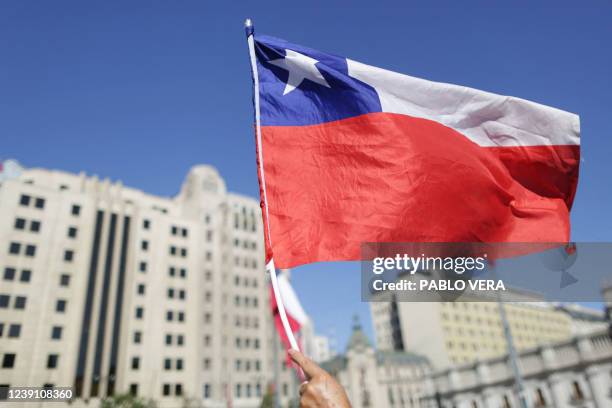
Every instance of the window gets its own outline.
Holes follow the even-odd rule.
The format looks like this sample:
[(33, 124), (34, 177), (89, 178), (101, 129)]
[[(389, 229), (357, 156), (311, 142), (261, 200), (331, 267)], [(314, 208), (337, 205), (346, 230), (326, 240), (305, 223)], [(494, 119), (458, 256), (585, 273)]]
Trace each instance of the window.
[(167, 297), (171, 299), (174, 298), (174, 289), (172, 288), (168, 288), (167, 293)]
[(4, 323), (0, 322), (0, 337), (2, 337), (4, 330)]
[(137, 290), (138, 294), (143, 295), (145, 294), (145, 285), (143, 284), (139, 284)]
[(582, 401), (584, 398), (584, 394), (580, 385), (577, 381), (573, 381), (572, 386), (572, 399), (575, 401)]
[(185, 228), (183, 228), (182, 231), (182, 235), (183, 237), (187, 237), (188, 235), (188, 230)]
[(42, 198), (36, 198), (35, 203), (35, 207), (39, 209), (43, 209), (45, 204), (45, 200)]
[(178, 335), (177, 338), (177, 345), (182, 346), (184, 343), (184, 336), (182, 335)]
[(62, 274), (60, 277), (60, 286), (68, 287), (70, 283), (70, 275), (66, 274)]
[(135, 315), (136, 319), (142, 319), (144, 314), (144, 309), (141, 307), (136, 307), (135, 311)]
[(185, 290), (181, 289), (180, 291), (179, 289), (179, 298), (181, 299), (185, 299), (186, 295), (184, 294), (186, 293)]
[(169, 396), (170, 394), (170, 388), (171, 390), (170, 384), (163, 384), (163, 391), (162, 391), (164, 396)]
[(67, 234), (69, 238), (76, 238), (77, 236), (77, 231), (78, 231), (76, 227), (70, 227), (68, 228), (68, 232)]
[(56, 312), (60, 312), (61, 313), (65, 312), (66, 308), (66, 300), (61, 299), (56, 301)]
[(181, 359), (177, 359), (176, 362), (176, 370), (182, 370), (183, 368), (183, 360)]
[(36, 246), (31, 244), (29, 244), (26, 246), (25, 255), (29, 257), (34, 257), (36, 252)]
[(2, 364), (2, 368), (13, 368), (15, 364), (16, 356), (16, 354), (12, 353), (5, 353), (3, 357)]
[(74, 253), (72, 250), (65, 250), (64, 255), (64, 261), (68, 262), (72, 262), (73, 261)]
[(30, 226), (30, 231), (32, 232), (36, 232), (40, 231), (41, 224), (40, 221), (31, 221)]
[(147, 251), (149, 247), (149, 242), (147, 240), (143, 240), (142, 242), (141, 240), (141, 248), (143, 251)]
[(167, 345), (171, 345), (172, 343), (172, 335), (170, 334), (166, 334), (165, 339), (165, 344)]
[(137, 396), (138, 394), (138, 384), (135, 383), (131, 383), (129, 389), (129, 393), (133, 396)]
[(140, 361), (139, 357), (133, 357), (131, 361), (131, 366), (132, 370), (138, 370), (140, 366)]
[(169, 270), (169, 276), (173, 277), (175, 276), (176, 270), (174, 267), (170, 267)]
[(182, 257), (186, 257), (187, 255), (187, 249), (185, 248), (181, 248), (181, 255)]
[(150, 221), (148, 219), (144, 219), (143, 222), (143, 229), (147, 230), (150, 229)]
[(9, 295), (1, 294), (0, 295), (0, 308), (8, 308), (10, 297)]
[(52, 369), (57, 368), (59, 357), (57, 354), (49, 354), (48, 357), (47, 364), (47, 368)]
[(171, 229), (171, 234), (173, 235), (177, 235), (177, 230), (178, 230), (176, 226), (172, 226)]
[(16, 218), (15, 220), (14, 229), (21, 230), (22, 230), (25, 228), (26, 220), (22, 218)]
[(15, 309), (25, 309), (26, 303), (26, 297), (22, 296), (18, 296), (15, 298), (15, 302), (14, 305)]
[(21, 271), (20, 281), (26, 283), (24, 282), (29, 282), (31, 279), (31, 271), (25, 269)]
[(178, 312), (178, 321), (183, 322), (185, 320), (185, 316), (184, 312), (180, 311), (182, 312)]
[(136, 344), (140, 344), (141, 342), (142, 337), (142, 333), (140, 331), (136, 331), (135, 333), (134, 331), (133, 342)]
[(171, 359), (169, 358), (165, 358), (164, 361), (164, 370), (171, 370)]
[(210, 388), (210, 384), (206, 383), (208, 384), (204, 384), (203, 393), (203, 397), (204, 399), (208, 399), (211, 397)]
[(81, 207), (79, 205), (73, 204), (71, 210), (71, 214), (74, 216), (79, 216), (81, 211)]
[(182, 384), (176, 384), (175, 387), (175, 395), (180, 396), (181, 396), (183, 392), (182, 391)]
[(180, 271), (180, 276), (181, 278), (185, 278), (187, 273), (186, 269), (185, 268), (181, 268)]
[(21, 244), (16, 242), (11, 242), (9, 246), (9, 253), (11, 254), (15, 254), (15, 255), (19, 254), (21, 248)]
[(61, 339), (62, 333), (62, 327), (60, 326), (53, 326), (52, 328), (51, 335), (51, 339), (57, 340)]
[(15, 278), (16, 268), (6, 267), (4, 271), (4, 275), (3, 279), (8, 281), (12, 281)]
[(19, 324), (12, 324), (9, 326), (8, 333), (8, 337), (11, 338), (18, 338), (20, 335), (21, 329), (21, 325)]
[(238, 398), (242, 397), (241, 396), (241, 384), (236, 384), (235, 391), (235, 396)]
[(177, 252), (177, 248), (174, 246), (170, 246), (169, 250), (171, 255), (175, 255)]
[(173, 312), (171, 311), (167, 311), (166, 320), (168, 321), (172, 321), (173, 319)]
[(143, 261), (144, 262), (140, 262), (139, 266), (139, 270), (142, 272), (146, 272), (147, 270), (147, 263)]
[(21, 195), (20, 200), (20, 205), (23, 206), (29, 206), (31, 198), (30, 196), (26, 195)]

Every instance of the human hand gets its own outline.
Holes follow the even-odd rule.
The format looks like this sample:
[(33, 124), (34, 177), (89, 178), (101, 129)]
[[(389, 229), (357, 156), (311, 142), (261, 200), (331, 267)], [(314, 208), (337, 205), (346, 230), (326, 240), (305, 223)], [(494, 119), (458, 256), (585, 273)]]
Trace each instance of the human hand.
[(328, 373), (300, 352), (296, 350), (289, 350), (289, 354), (291, 358), (303, 371), (306, 377), (306, 381), (300, 385), (299, 391), (300, 397), (300, 408), (352, 408), (345, 391), (341, 385)]

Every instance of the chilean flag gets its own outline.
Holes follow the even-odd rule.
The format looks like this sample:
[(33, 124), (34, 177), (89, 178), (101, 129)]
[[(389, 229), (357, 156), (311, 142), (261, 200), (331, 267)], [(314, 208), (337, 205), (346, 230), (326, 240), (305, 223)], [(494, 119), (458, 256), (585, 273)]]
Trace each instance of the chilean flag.
[(360, 260), (360, 243), (367, 242), (568, 242), (570, 235), (569, 214), (577, 187), (580, 153), (579, 116), (519, 98), (498, 95), (461, 86), (429, 81), (389, 71), (266, 36), (256, 35), (254, 39), (257, 95), (259, 106), (258, 158), (260, 187), (266, 232), (266, 255), (281, 269), (317, 261)]
[[(291, 331), (295, 334), (299, 332), (301, 327), (307, 323), (308, 318), (294, 290), (289, 281), (288, 272), (278, 269), (272, 273), (276, 273), (281, 300), (284, 306)], [(273, 288), (270, 286), (270, 303), (275, 325), (282, 342), (286, 349), (292, 348), (287, 334), (284, 330), (276, 299), (273, 292)]]

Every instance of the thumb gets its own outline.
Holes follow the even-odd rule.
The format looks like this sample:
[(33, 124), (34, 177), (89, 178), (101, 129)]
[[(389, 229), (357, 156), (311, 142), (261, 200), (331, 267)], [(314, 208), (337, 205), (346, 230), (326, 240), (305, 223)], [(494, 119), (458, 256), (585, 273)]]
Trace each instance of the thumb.
[(322, 373), (326, 372), (315, 363), (299, 351), (291, 348), (288, 352), (291, 358), (304, 372), (309, 379), (314, 377)]

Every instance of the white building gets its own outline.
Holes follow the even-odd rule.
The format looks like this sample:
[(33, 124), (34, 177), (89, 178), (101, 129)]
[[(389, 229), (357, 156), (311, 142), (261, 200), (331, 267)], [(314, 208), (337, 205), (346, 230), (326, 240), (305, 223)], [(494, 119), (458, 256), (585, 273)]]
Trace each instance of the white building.
[[(506, 352), (507, 347), (497, 302), (483, 301), (447, 302), (421, 302), (399, 301), (392, 297), (385, 302), (377, 301), (369, 303), (378, 347), (383, 350), (407, 350), (427, 356), (436, 369), (442, 369), (455, 365), (473, 362), (480, 359), (498, 357)], [(517, 351), (570, 339), (575, 334), (592, 332), (604, 328), (603, 313), (570, 305), (560, 308), (535, 297), (530, 300), (527, 293), (523, 293), (524, 302), (506, 302), (505, 307), (514, 341)]]
[(302, 345), (304, 353), (315, 362), (320, 363), (331, 359), (334, 355), (330, 347), (330, 342), (328, 337), (318, 334), (316, 334), (312, 320), (309, 319), (308, 323), (306, 324), (300, 329), (302, 341)]
[(335, 377), (345, 389), (353, 408), (391, 408), (395, 407), (404, 408), (415, 408), (422, 407), (421, 401), (427, 394), (427, 378), (431, 371), (431, 367), (427, 358), (421, 355), (400, 351), (382, 351), (374, 349), (357, 320), (354, 321), (352, 333), (345, 354), (336, 356), (330, 360), (322, 364), (322, 367)]
[[(612, 406), (612, 341), (606, 331), (574, 336), (566, 341), (526, 350), (518, 354), (518, 363), (524, 383), (524, 393), (529, 407), (580, 408), (606, 408)], [(507, 355), (496, 358), (487, 359), (471, 364), (462, 365), (432, 374), (427, 386), (428, 391), (422, 402), (428, 407), (459, 408), (479, 408), (496, 407), (505, 408), (520, 407), (515, 386), (513, 372)]]
[[(270, 317), (259, 201), (226, 191), (224, 182), (215, 169), (206, 165), (191, 168), (178, 196), (171, 198), (154, 196), (106, 179), (40, 169), (27, 169), (0, 182), (0, 385), (73, 386), (76, 395), (82, 402), (126, 392), (155, 399), (162, 406), (177, 406), (177, 399), (194, 398), (209, 406), (254, 407), (258, 405), (274, 373), (272, 349), (274, 331)], [(290, 398), (290, 371), (282, 369), (282, 394)]]

